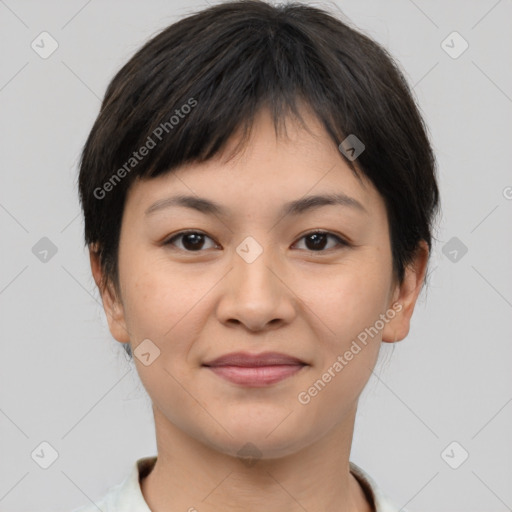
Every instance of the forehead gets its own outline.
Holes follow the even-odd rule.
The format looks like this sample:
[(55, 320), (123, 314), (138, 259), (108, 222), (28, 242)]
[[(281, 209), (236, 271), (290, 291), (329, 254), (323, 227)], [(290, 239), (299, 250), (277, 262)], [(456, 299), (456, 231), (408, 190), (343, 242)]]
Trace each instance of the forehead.
[[(306, 124), (306, 129), (295, 119), (287, 118), (282, 130), (277, 133), (269, 111), (261, 110), (255, 118), (248, 141), (237, 154), (232, 153), (240, 140), (240, 133), (235, 134), (228, 142), (224, 150), (206, 162), (187, 164), (158, 177), (136, 181), (129, 190), (125, 207), (142, 214), (167, 200), (172, 196), (192, 196), (208, 199), (220, 207), (210, 213), (221, 214), (248, 212), (252, 215), (274, 212), (283, 214), (284, 204), (291, 213), (300, 198), (330, 194), (340, 204), (344, 201), (347, 206), (351, 206), (354, 214), (365, 212), (368, 216), (383, 214), (384, 203), (379, 193), (364, 176), (360, 180), (341, 156), (338, 148), (315, 116), (307, 111), (300, 112)], [(203, 205), (205, 210), (211, 209), (212, 205)]]

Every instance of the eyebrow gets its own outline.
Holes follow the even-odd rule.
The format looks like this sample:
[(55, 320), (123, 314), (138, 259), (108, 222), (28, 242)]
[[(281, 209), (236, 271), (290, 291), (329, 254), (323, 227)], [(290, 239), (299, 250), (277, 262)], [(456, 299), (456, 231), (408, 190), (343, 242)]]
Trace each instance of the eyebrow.
[[(354, 198), (341, 193), (332, 193), (334, 194), (313, 195), (307, 196), (284, 204), (280, 213), (282, 216), (291, 215), (297, 215), (321, 207), (329, 205), (339, 205), (355, 209), (368, 214), (366, 209), (359, 201)], [(149, 215), (158, 211), (175, 206), (188, 208), (196, 210), (202, 213), (222, 217), (227, 217), (230, 211), (220, 204), (210, 200), (196, 196), (184, 195), (178, 195), (159, 200), (145, 210), (145, 215)]]

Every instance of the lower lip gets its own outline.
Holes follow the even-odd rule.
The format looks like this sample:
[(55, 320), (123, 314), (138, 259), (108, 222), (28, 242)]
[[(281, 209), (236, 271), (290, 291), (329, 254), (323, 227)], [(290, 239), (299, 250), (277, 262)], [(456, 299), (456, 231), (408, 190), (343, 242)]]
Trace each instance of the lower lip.
[(281, 381), (299, 372), (305, 365), (271, 365), (273, 366), (251, 367), (227, 366), (207, 367), (217, 375), (229, 381), (239, 385), (250, 387), (264, 387)]

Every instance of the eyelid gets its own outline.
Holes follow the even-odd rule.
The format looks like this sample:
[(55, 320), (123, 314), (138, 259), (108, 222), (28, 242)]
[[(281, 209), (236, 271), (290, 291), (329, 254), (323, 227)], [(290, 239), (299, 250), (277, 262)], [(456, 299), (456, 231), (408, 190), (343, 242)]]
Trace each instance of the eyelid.
[(298, 236), (298, 240), (299, 240), (309, 235), (316, 234), (323, 234), (332, 236), (332, 237), (336, 238), (347, 245), (351, 245), (351, 243), (349, 239), (343, 235), (340, 234), (336, 232), (320, 228), (316, 228), (318, 229), (311, 229), (303, 233)]
[[(315, 234), (324, 234), (336, 239), (339, 242), (337, 247), (325, 250), (316, 251), (305, 249), (304, 250), (310, 253), (325, 253), (337, 248), (352, 247), (353, 244), (345, 237), (331, 231), (320, 229), (312, 229), (300, 235), (297, 240), (293, 245), (295, 245), (305, 237)], [(172, 246), (172, 241), (188, 234), (200, 234), (213, 241), (216, 245), (220, 245), (215, 240), (204, 232), (198, 229), (191, 229), (180, 231), (166, 238), (162, 243), (163, 246), (167, 245)], [(183, 252), (190, 253), (196, 253), (205, 252), (204, 250), (190, 251), (185, 250), (175, 247), (177, 249)]]
[[(167, 246), (167, 245), (172, 246), (172, 241), (188, 234), (199, 234), (211, 240), (217, 245), (218, 245), (216, 241), (211, 237), (204, 232), (198, 229), (191, 229), (187, 230), (180, 231), (168, 237), (163, 240), (162, 245)], [(195, 251), (185, 251), (176, 247), (176, 249), (180, 250), (183, 252), (192, 253), (197, 252), (195, 253), (203, 252), (203, 250)]]

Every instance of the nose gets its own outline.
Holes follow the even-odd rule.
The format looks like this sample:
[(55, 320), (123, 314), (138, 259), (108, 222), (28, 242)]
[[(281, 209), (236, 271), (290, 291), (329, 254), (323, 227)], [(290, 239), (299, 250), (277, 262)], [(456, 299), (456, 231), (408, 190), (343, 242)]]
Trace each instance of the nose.
[(217, 308), (217, 316), (220, 321), (227, 324), (244, 325), (249, 331), (258, 331), (274, 329), (291, 322), (296, 313), (295, 297), (289, 283), (290, 279), (279, 259), (266, 248), (255, 259), (246, 257), (242, 246), (239, 251), (233, 251), (231, 270), (222, 281), (221, 294)]

